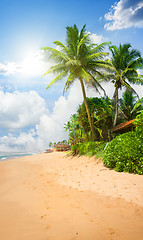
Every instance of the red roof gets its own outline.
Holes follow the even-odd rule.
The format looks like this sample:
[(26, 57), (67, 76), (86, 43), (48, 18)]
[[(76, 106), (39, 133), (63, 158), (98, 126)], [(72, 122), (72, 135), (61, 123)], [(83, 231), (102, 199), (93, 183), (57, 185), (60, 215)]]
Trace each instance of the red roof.
[(131, 126), (132, 126), (133, 121), (137, 120), (135, 119), (128, 121), (120, 124), (112, 128), (112, 130), (113, 132), (123, 129), (127, 128)]

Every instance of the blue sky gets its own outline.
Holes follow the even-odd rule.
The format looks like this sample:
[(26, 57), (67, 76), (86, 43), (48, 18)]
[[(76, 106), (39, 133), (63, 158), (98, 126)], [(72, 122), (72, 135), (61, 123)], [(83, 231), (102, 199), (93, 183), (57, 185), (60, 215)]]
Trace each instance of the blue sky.
[[(80, 30), (85, 23), (87, 31), (91, 33), (92, 40), (97, 43), (109, 41), (116, 45), (120, 43), (129, 43), (143, 54), (143, 46), (142, 42), (143, 36), (143, 0), (130, 0), (110, 1), (105, 0), (97, 1), (59, 1), (35, 0), (15, 1), (6, 0), (0, 2), (0, 27), (1, 31), (0, 44), (0, 117), (0, 151), (34, 151), (46, 149), (50, 141), (55, 142), (67, 138), (67, 134), (63, 130), (63, 126), (73, 112), (75, 112), (77, 106), (82, 100), (82, 95), (78, 81), (63, 98), (62, 93), (64, 80), (47, 90), (46, 87), (52, 78), (52, 76), (41, 77), (50, 65), (47, 56), (41, 50), (42, 47), (53, 46), (53, 41), (58, 40), (64, 43), (66, 32), (66, 26), (70, 26), (76, 24)], [(113, 95), (113, 86), (108, 85), (104, 87), (111, 98)], [(143, 87), (136, 86), (135, 88), (139, 95), (143, 98)], [(88, 90), (88, 96), (98, 96), (95, 90)]]

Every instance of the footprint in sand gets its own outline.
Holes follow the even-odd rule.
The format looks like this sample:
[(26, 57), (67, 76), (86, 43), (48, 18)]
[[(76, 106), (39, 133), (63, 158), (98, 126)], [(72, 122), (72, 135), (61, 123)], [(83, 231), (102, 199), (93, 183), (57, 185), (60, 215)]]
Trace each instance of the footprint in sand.
[(108, 229), (109, 232), (108, 233), (109, 235), (113, 235), (115, 233), (113, 229), (111, 228)]
[(86, 212), (84, 212), (85, 215), (90, 215)]
[(42, 215), (41, 218), (42, 219), (46, 217), (48, 215), (44, 214), (46, 215)]
[(48, 230), (52, 227), (49, 225), (47, 225), (46, 228)]
[(45, 209), (49, 210), (52, 208), (48, 207)]

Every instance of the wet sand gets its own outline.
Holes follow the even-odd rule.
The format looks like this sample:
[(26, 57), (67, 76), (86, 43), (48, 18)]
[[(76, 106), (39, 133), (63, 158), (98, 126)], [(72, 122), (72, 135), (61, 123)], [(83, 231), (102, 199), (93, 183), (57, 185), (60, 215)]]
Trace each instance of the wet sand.
[(0, 162), (0, 240), (72, 240), (76, 239), (85, 240), (111, 240), (117, 239), (125, 240), (143, 240), (143, 176), (125, 173), (118, 173), (103, 166), (102, 162), (94, 158), (80, 157), (66, 157), (66, 153), (56, 152), (43, 154), (31, 156)]

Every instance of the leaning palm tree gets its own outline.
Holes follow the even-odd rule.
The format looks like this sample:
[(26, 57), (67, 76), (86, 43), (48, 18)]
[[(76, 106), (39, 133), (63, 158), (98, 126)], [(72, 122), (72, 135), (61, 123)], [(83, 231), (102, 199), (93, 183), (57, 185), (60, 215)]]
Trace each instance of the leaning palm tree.
[(131, 45), (129, 44), (125, 44), (121, 45), (120, 43), (119, 47), (113, 45), (109, 48), (111, 52), (112, 56), (110, 61), (109, 62), (112, 66), (112, 71), (108, 76), (113, 83), (114, 83), (115, 89), (114, 95), (115, 107), (115, 111), (114, 126), (116, 125), (118, 113), (119, 104), (117, 103), (119, 102), (118, 95), (118, 91), (124, 87), (132, 89), (133, 92), (137, 94), (130, 84), (134, 84), (135, 83), (139, 84), (143, 84), (143, 76), (140, 76), (137, 70), (139, 69), (143, 69), (143, 58), (141, 58), (141, 54), (138, 50), (132, 49), (130, 51)]
[(108, 64), (104, 61), (104, 57), (109, 54), (103, 51), (106, 45), (110, 44), (106, 42), (99, 45), (91, 43), (90, 39), (90, 35), (85, 31), (85, 24), (79, 33), (79, 31), (75, 24), (74, 26), (66, 28), (67, 32), (66, 45), (58, 41), (53, 42), (58, 48), (45, 47), (41, 49), (48, 51), (50, 54), (50, 58), (57, 63), (49, 69), (44, 75), (49, 73), (58, 74), (50, 83), (47, 88), (48, 88), (56, 82), (66, 76), (67, 78), (64, 88), (64, 92), (71, 86), (77, 78), (80, 82), (81, 86), (85, 105), (92, 134), (94, 141), (95, 137), (94, 127), (92, 123), (86, 97), (85, 87), (84, 83), (90, 86), (94, 86), (97, 91), (102, 90), (104, 91), (97, 78), (104, 78), (104, 74), (101, 69), (105, 69)]

